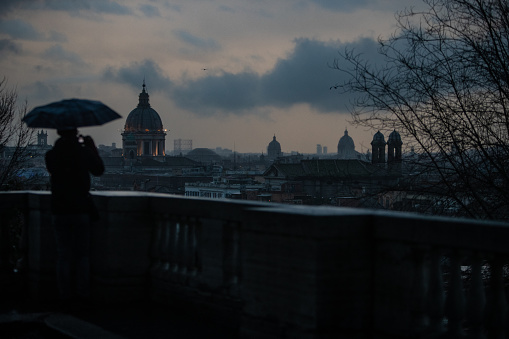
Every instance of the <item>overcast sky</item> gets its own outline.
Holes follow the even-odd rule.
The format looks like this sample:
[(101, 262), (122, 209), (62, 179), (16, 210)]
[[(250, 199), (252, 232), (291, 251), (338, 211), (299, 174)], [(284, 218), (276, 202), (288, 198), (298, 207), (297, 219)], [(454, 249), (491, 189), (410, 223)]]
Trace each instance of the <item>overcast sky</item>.
[[(30, 108), (68, 98), (84, 98), (103, 101), (124, 118), (98, 128), (84, 128), (81, 132), (92, 135), (98, 144), (121, 146), (121, 133), (128, 113), (136, 107), (144, 78), (150, 98), (150, 104), (160, 115), (167, 132), (167, 153), (173, 150), (173, 139), (193, 139), (193, 147), (228, 148), (243, 152), (264, 152), (275, 134), (284, 152), (315, 153), (317, 143), (328, 147), (329, 153), (336, 153), (339, 139), (347, 127), (356, 144), (356, 150), (365, 152), (375, 131), (368, 131), (348, 125), (348, 96), (329, 89), (333, 85), (341, 82), (345, 75), (329, 67), (346, 47), (353, 48), (369, 57), (376, 58), (376, 37), (392, 34), (395, 29), (394, 12), (422, 3), (418, 0), (166, 0), (139, 1), (129, 0), (61, 0), (29, 1), (1, 0), (0, 5), (0, 77), (6, 76), (9, 86), (15, 86), (22, 101), (26, 99)], [(50, 133), (50, 143), (56, 134)]]

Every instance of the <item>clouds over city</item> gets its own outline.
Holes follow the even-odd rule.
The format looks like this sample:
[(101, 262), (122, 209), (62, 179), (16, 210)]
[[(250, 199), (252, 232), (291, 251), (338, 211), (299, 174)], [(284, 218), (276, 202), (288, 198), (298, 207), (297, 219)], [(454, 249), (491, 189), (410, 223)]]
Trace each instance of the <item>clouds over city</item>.
[(206, 127), (217, 122), (219, 130), (228, 121), (230, 131), (257, 128), (283, 131), (289, 123), (294, 130), (305, 129), (309, 140), (301, 141), (312, 145), (311, 137), (320, 137), (336, 115), (341, 122), (347, 118), (347, 107), (353, 97), (329, 88), (344, 81), (346, 74), (330, 67), (345, 49), (353, 49), (373, 61), (377, 60), (376, 37), (394, 32), (394, 12), (412, 4), (402, 0), (283, 0), (274, 2), (242, 0), (217, 0), (213, 1), (165, 0), (92, 0), (88, 1), (44, 0), (25, 1), (5, 0), (0, 2), (0, 66), (5, 77), (20, 90), (20, 95), (35, 106), (67, 97), (82, 97), (103, 100), (125, 113), (132, 109), (144, 79), (152, 99), (162, 106), (162, 121), (178, 121), (179, 127), (173, 133), (208, 135), (203, 131), (185, 130), (186, 126), (201, 126), (200, 121), (207, 121)]
[(247, 71), (235, 73), (212, 69), (203, 69), (204, 76), (192, 79), (184, 79), (173, 83), (153, 60), (146, 60), (118, 68), (107, 68), (103, 78), (123, 84), (129, 84), (138, 89), (141, 78), (150, 79), (150, 84), (154, 91), (163, 91), (170, 95), (178, 106), (199, 115), (230, 114), (244, 115), (254, 113), (259, 109), (268, 107), (289, 108), (294, 105), (305, 104), (320, 112), (327, 113), (345, 113), (347, 105), (352, 98), (345, 94), (340, 97), (337, 91), (331, 91), (330, 87), (346, 80), (346, 74), (331, 67), (335, 60), (341, 60), (340, 54), (345, 48), (352, 49), (367, 56), (376, 57), (377, 43), (372, 39), (365, 38), (351, 43), (343, 44), (338, 41), (325, 42), (311, 39), (300, 38), (294, 41), (295, 47), (284, 58), (280, 58), (269, 72), (263, 74)]

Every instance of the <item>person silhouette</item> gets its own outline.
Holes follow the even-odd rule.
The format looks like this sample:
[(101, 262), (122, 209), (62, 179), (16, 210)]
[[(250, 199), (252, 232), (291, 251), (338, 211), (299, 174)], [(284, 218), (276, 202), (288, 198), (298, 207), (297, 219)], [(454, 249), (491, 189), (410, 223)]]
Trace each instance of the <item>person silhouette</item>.
[(89, 192), (91, 183), (89, 175), (99, 176), (104, 173), (104, 165), (93, 140), (90, 136), (79, 136), (76, 128), (57, 130), (60, 137), (55, 143), (54, 147), (46, 153), (45, 159), (47, 169), (50, 174), (51, 192), (51, 210), (57, 250), (57, 263), (56, 268), (59, 299), (63, 305), (70, 306), (78, 300), (84, 301), (90, 299), (90, 253), (91, 221), (98, 217)]

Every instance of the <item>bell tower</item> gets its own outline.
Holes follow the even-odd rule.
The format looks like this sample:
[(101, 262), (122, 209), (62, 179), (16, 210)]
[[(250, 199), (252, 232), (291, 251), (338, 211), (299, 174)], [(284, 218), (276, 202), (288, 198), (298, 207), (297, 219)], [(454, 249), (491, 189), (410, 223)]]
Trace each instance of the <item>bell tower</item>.
[(48, 145), (47, 142), (48, 134), (42, 130), (41, 131), (37, 133), (37, 144), (38, 146), (42, 146), (44, 147)]
[(383, 134), (379, 131), (374, 135), (373, 140), (371, 143), (372, 147), (372, 163), (375, 164), (381, 164), (385, 163), (385, 147), (386, 143)]
[(402, 142), (400, 134), (396, 131), (394, 130), (389, 136), (387, 144), (388, 146), (388, 157), (387, 162), (390, 163), (400, 163), (402, 160)]

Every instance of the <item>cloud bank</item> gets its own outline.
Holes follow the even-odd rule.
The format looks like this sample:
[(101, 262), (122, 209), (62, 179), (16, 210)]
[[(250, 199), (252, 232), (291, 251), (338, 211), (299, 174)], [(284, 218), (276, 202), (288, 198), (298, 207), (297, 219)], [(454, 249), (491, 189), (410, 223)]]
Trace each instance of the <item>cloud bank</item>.
[(169, 91), (175, 103), (180, 107), (199, 115), (230, 114), (240, 115), (253, 113), (255, 109), (268, 107), (287, 108), (300, 104), (306, 104), (315, 110), (322, 113), (344, 113), (353, 97), (347, 94), (341, 94), (329, 88), (346, 80), (346, 74), (332, 68), (333, 61), (341, 56), (338, 54), (346, 48), (354, 49), (360, 53), (376, 57), (377, 44), (374, 40), (365, 38), (354, 43), (344, 44), (337, 42), (326, 42), (310, 39), (295, 39), (295, 49), (285, 58), (279, 59), (271, 71), (261, 75), (251, 72), (234, 73), (222, 72), (201, 78), (185, 81)]
[(352, 49), (365, 55), (372, 61), (377, 61), (377, 44), (372, 38), (364, 38), (354, 42), (345, 44), (338, 41), (325, 42), (312, 39), (301, 38), (294, 40), (295, 48), (284, 58), (279, 59), (271, 70), (263, 75), (248, 71), (237, 73), (231, 73), (219, 70), (204, 70), (207, 75), (194, 79), (185, 79), (179, 82), (172, 82), (152, 59), (119, 68), (108, 68), (102, 77), (107, 80), (130, 85), (136, 89), (140, 88), (140, 79), (147, 79), (147, 86), (153, 91), (161, 91), (169, 95), (178, 107), (202, 116), (223, 115), (243, 115), (256, 114), (256, 110), (270, 107), (289, 108), (295, 105), (304, 104), (321, 113), (346, 113), (353, 96), (330, 89), (330, 87), (347, 80), (345, 73), (332, 68), (334, 60), (341, 61), (340, 54), (345, 48)]

